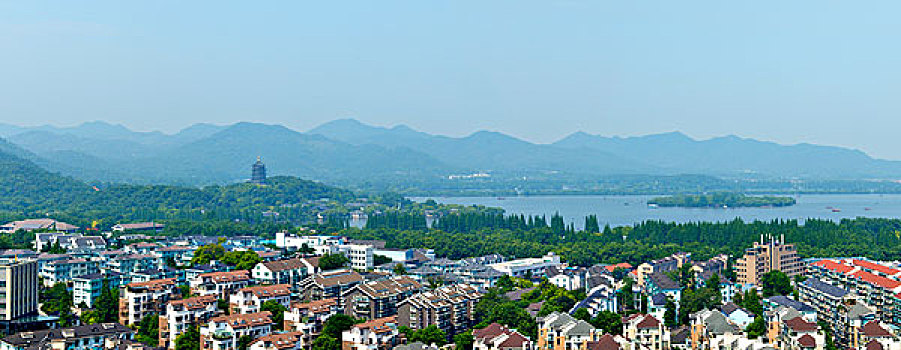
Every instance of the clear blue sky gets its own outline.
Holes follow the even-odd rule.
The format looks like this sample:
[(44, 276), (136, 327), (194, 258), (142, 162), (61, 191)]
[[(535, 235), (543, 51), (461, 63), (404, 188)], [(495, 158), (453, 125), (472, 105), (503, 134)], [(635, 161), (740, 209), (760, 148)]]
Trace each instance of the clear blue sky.
[(405, 124), (432, 133), (463, 135), (482, 129), (502, 131), (532, 141), (549, 142), (577, 130), (606, 135), (636, 135), (677, 130), (701, 138), (730, 134), (788, 143), (806, 142), (859, 148), (881, 158), (901, 159), (901, 44), (901, 2), (895, 1), (512, 1), (363, 1), (258, 2), (190, 1), (0, 1), (0, 122), (29, 125), (43, 124), (70, 125), (94, 119), (122, 123), (135, 129), (173, 131), (197, 122), (230, 123), (243, 120), (283, 124), (302, 131), (331, 119), (351, 117), (379, 125)]

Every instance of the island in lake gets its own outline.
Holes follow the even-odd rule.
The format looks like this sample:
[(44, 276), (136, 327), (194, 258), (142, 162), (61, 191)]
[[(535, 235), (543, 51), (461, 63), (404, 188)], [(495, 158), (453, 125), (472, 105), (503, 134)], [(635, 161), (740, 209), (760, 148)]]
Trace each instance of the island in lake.
[(780, 196), (749, 196), (739, 193), (714, 193), (710, 194), (704, 194), (690, 195), (684, 194), (652, 198), (647, 202), (649, 206), (656, 207), (677, 207), (700, 208), (717, 208), (740, 207), (782, 207), (791, 206), (796, 204), (796, 200), (792, 197)]

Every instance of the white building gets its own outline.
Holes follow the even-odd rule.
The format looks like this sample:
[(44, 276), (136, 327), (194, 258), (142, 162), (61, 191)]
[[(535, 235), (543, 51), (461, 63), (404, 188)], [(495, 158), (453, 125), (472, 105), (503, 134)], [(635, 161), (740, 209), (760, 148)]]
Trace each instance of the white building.
[(397, 323), (394, 316), (372, 320), (364, 323), (354, 325), (350, 330), (342, 332), (342, 350), (375, 350), (387, 348), (392, 348), (399, 343), (398, 337), (399, 333)]
[(40, 275), (43, 279), (44, 286), (51, 287), (58, 283), (67, 283), (74, 277), (99, 273), (98, 262), (78, 258), (74, 259), (52, 261), (45, 264), (41, 270)]
[(520, 277), (531, 276), (536, 277), (545, 276), (548, 268), (561, 266), (560, 257), (551, 252), (540, 258), (529, 258), (512, 260), (500, 263), (490, 264), (489, 266), (500, 272), (508, 275), (512, 277)]
[(192, 292), (198, 295), (216, 295), (222, 299), (227, 300), (231, 294), (240, 289), (248, 286), (252, 283), (252, 279), (248, 270), (236, 270), (238, 271), (218, 272), (214, 272), (201, 274), (189, 281), (189, 285)]
[(200, 350), (234, 350), (238, 348), (238, 339), (244, 336), (249, 336), (254, 339), (262, 337), (271, 333), (272, 320), (270, 312), (266, 311), (264, 312), (214, 317), (206, 324), (200, 328)]
[(279, 285), (258, 286), (243, 288), (232, 294), (229, 299), (230, 308), (232, 314), (247, 314), (261, 311), (262, 305), (268, 301), (275, 301), (287, 308), (290, 304), (291, 293), (289, 284), (281, 284)]
[(249, 350), (301, 350), (305, 348), (304, 335), (302, 332), (287, 332), (285, 333), (270, 334), (256, 339), (250, 343)]
[(191, 326), (208, 322), (211, 318), (217, 316), (220, 312), (217, 304), (218, 300), (215, 295), (208, 295), (170, 301), (166, 306), (165, 310), (161, 314), (159, 320), (159, 346), (163, 348), (175, 349), (175, 340), (178, 335), (187, 331)]

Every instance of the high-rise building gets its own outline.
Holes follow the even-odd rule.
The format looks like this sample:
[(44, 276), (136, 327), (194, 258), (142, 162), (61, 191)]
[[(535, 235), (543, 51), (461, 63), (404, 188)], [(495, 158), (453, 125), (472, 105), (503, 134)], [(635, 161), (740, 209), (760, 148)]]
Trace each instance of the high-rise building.
[(256, 162), (252, 166), (251, 183), (259, 185), (265, 184), (266, 180), (266, 169), (265, 165), (261, 162), (261, 157), (258, 157)]
[(738, 282), (742, 284), (750, 284), (759, 285), (761, 277), (765, 274), (771, 271), (776, 270), (780, 271), (791, 277), (798, 275), (803, 272), (803, 264), (794, 244), (785, 244), (783, 235), (780, 240), (770, 236), (766, 237), (762, 236), (760, 242), (755, 242), (753, 247), (746, 249), (744, 256), (736, 261), (735, 269)]
[(38, 263), (35, 261), (23, 261), (9, 260), (7, 261), (0, 261), (0, 320), (5, 321), (11, 321), (24, 316), (38, 315)]

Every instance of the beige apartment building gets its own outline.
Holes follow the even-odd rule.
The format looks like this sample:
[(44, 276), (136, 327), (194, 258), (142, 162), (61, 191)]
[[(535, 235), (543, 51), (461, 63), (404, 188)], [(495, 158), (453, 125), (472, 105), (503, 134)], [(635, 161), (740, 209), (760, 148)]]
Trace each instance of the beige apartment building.
[(0, 260), (0, 304), (0, 320), (7, 321), (11, 321), (23, 316), (37, 315), (38, 311), (38, 263), (35, 261)]
[(784, 235), (778, 239), (772, 236), (762, 236), (760, 242), (755, 242), (753, 247), (746, 249), (744, 255), (736, 261), (735, 269), (737, 277), (738, 283), (759, 285), (761, 276), (769, 272), (775, 270), (781, 271), (790, 277), (793, 277), (802, 273), (804, 268), (800, 257), (797, 252), (796, 247), (792, 244), (785, 244)]

